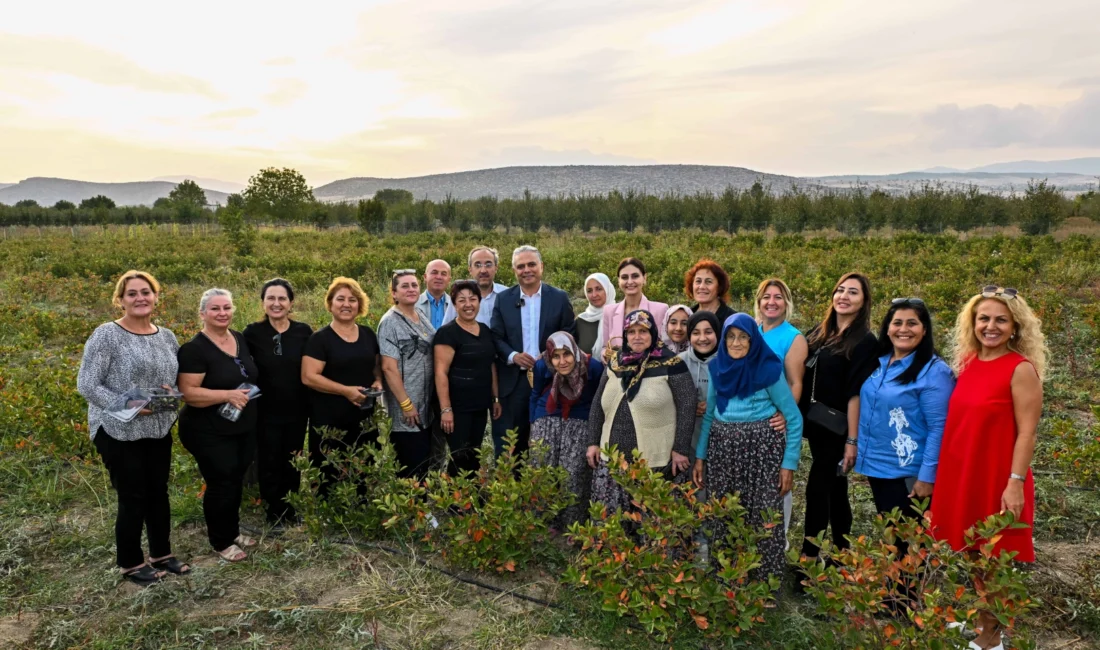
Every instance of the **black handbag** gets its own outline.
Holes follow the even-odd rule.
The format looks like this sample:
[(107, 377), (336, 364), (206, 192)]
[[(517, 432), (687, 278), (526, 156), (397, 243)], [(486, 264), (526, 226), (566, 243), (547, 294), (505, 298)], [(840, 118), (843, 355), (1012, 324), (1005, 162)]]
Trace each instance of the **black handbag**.
[(814, 369), (810, 401), (811, 405), (806, 415), (808, 420), (839, 436), (846, 436), (848, 428), (847, 414), (832, 408), (815, 400), (817, 365), (818, 356), (820, 352), (820, 348), (811, 361)]

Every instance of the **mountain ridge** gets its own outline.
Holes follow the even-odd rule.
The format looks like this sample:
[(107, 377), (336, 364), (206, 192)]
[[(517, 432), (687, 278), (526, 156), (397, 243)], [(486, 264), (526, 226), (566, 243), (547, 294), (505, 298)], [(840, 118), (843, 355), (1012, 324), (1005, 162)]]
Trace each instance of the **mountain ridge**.
[[(5, 187), (0, 187), (0, 203), (12, 205), (21, 200), (31, 199), (43, 206), (51, 206), (61, 199), (78, 204), (83, 200), (98, 195), (108, 196), (119, 206), (151, 206), (157, 199), (167, 197), (177, 184), (165, 181), (145, 181), (114, 183), (100, 183), (48, 177), (31, 177)], [(203, 188), (208, 202), (212, 204), (225, 205), (228, 194), (214, 190)]]

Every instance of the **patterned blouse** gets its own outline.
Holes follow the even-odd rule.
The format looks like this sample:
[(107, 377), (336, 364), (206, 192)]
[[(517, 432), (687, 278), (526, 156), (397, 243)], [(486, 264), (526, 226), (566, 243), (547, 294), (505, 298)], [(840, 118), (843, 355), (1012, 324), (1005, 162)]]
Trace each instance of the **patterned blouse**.
[[(421, 428), (427, 428), (431, 422), (430, 399), (434, 391), (433, 353), (432, 344), (435, 332), (430, 322), (421, 315), (418, 323), (414, 323), (392, 306), (378, 322), (377, 335), (381, 354), (397, 361), (405, 391), (419, 414)], [(387, 388), (385, 393), (386, 409), (392, 419), (392, 430), (400, 432), (418, 431), (417, 427), (406, 423), (394, 393)]]
[(177, 352), (179, 345), (174, 333), (160, 326), (155, 333), (145, 335), (129, 332), (116, 322), (108, 322), (97, 327), (85, 345), (82, 361), (77, 378), (77, 390), (88, 402), (88, 426), (90, 435), (93, 439), (101, 427), (114, 439), (124, 441), (152, 438), (159, 439), (167, 435), (178, 415), (172, 411), (138, 416), (129, 422), (123, 422), (108, 415), (104, 411), (115, 405), (124, 393), (134, 387), (155, 388), (164, 385), (175, 386), (177, 379)]

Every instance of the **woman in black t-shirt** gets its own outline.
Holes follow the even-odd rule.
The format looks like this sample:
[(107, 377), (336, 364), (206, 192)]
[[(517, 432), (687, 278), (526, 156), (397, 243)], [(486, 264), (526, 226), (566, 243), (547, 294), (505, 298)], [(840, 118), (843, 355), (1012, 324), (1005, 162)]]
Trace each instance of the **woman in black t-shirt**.
[[(494, 362), (496, 353), (490, 328), (477, 321), (481, 297), (478, 285), (472, 281), (461, 281), (453, 284), (450, 294), (456, 313), (456, 319), (441, 326), (434, 336), (435, 383), (441, 409), (441, 425), (448, 438), (450, 450), (448, 473), (453, 476), (464, 471), (477, 472), (479, 468), (477, 452), (481, 446), (487, 423), (488, 412), (491, 408), (494, 421), (501, 416), (501, 407), (498, 397), (497, 369)], [(485, 389), (491, 386), (491, 393)]]
[[(243, 384), (257, 384), (258, 371), (243, 335), (230, 329), (234, 310), (231, 292), (213, 287), (201, 296), (199, 310), (204, 327), (194, 338), (181, 346), (178, 352), (178, 386), (184, 397), (185, 404), (179, 419), (179, 437), (185, 448), (195, 457), (206, 486), (203, 507), (210, 544), (225, 561), (238, 562), (248, 557), (242, 549), (256, 545), (256, 541), (240, 534), (239, 520), (243, 475), (254, 457), (257, 405), (249, 400), (249, 388), (238, 388)], [(219, 411), (226, 405), (240, 412), (235, 420), (226, 419)]]
[[(840, 278), (834, 289), (830, 306), (822, 322), (807, 334), (809, 348), (799, 406), (804, 418), (804, 436), (809, 442), (813, 460), (807, 482), (804, 536), (812, 538), (822, 533), (831, 525), (832, 540), (838, 548), (847, 548), (848, 542), (843, 537), (851, 533), (852, 513), (848, 495), (847, 473), (854, 464), (859, 411), (859, 393), (863, 383), (873, 370), (877, 360), (875, 356), (876, 340), (870, 329), (871, 291), (868, 279), (859, 273), (849, 273)], [(844, 435), (835, 433), (814, 420), (810, 412), (814, 400), (847, 415), (848, 428)], [(817, 557), (819, 548), (808, 541), (803, 541), (802, 556)]]
[[(360, 285), (353, 279), (338, 276), (328, 287), (325, 302), (332, 316), (331, 323), (313, 334), (307, 342), (302, 361), (301, 381), (309, 388), (310, 454), (313, 464), (322, 470), (321, 494), (326, 494), (336, 475), (335, 469), (323, 465), (325, 453), (329, 449), (349, 447), (377, 440), (377, 430), (369, 428), (375, 399), (364, 394), (366, 387), (380, 391), (382, 386), (379, 347), (375, 333), (368, 326), (356, 324), (356, 319), (367, 312), (368, 300)], [(338, 438), (323, 439), (321, 428), (327, 428), (338, 432)]]
[(289, 319), (294, 299), (294, 289), (286, 279), (274, 278), (263, 285), (260, 294), (266, 318), (245, 327), (243, 334), (260, 373), (258, 384), (264, 396), (259, 402), (259, 420), (257, 428), (257, 456), (260, 493), (266, 508), (267, 524), (277, 527), (284, 521), (293, 521), (297, 516), (285, 498), (288, 493), (297, 490), (300, 478), (292, 463), (292, 456), (302, 450), (305, 437), (308, 415), (307, 391), (301, 380), (301, 362), (306, 343), (313, 332), (309, 325)]

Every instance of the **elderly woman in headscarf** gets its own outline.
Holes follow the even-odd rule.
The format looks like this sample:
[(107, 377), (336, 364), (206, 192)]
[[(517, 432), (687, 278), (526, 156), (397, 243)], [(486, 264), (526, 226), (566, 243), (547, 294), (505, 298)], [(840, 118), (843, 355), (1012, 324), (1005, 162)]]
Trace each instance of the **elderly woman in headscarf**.
[[(761, 528), (770, 522), (768, 511), (778, 512), (784, 495), (791, 490), (801, 451), (802, 416), (782, 373), (783, 364), (764, 340), (754, 319), (747, 314), (736, 313), (725, 321), (715, 359), (709, 365), (710, 379), (703, 422), (697, 447), (693, 478), (702, 487), (705, 463), (707, 487), (713, 497), (737, 493), (748, 514), (748, 521)], [(784, 564), (784, 536), (774, 533), (782, 529), (772, 528), (773, 533), (760, 542), (761, 566), (754, 579), (766, 579), (768, 574), (781, 577)], [(786, 417), (786, 434), (780, 432), (768, 422), (777, 409)]]
[[(530, 437), (532, 448), (529, 461), (533, 466), (554, 465), (563, 467), (569, 474), (568, 488), (578, 497), (575, 504), (565, 509), (555, 520), (555, 527), (563, 528), (582, 519), (588, 508), (591, 479), (591, 471), (586, 462), (586, 450), (588, 443), (588, 420), (593, 400), (604, 366), (597, 356), (586, 354), (569, 333), (560, 331), (547, 338), (545, 355), (537, 361), (532, 371), (532, 387), (529, 410), (532, 423)], [(547, 448), (543, 454), (535, 451), (535, 445), (541, 441)]]
[(595, 405), (589, 417), (589, 444), (587, 458), (589, 466), (594, 469), (592, 485), (593, 499), (613, 508), (624, 508), (629, 505), (629, 497), (612, 479), (600, 449), (613, 445), (629, 457), (633, 453), (646, 461), (651, 468), (661, 471), (673, 481), (683, 481), (688, 475), (690, 447), (696, 408), (695, 386), (684, 362), (665, 348), (660, 338), (657, 323), (652, 314), (644, 310), (634, 310), (624, 319), (623, 346), (612, 359), (601, 379), (594, 398)]
[(688, 330), (688, 323), (694, 312), (686, 305), (679, 304), (670, 306), (664, 318), (663, 327), (664, 335), (664, 342), (667, 349), (674, 354), (681, 354), (691, 348)]
[(602, 322), (605, 306), (614, 304), (616, 299), (616, 290), (606, 273), (594, 273), (585, 278), (585, 296), (588, 302), (587, 308), (581, 313), (577, 315), (576, 326), (576, 341), (581, 350), (599, 357), (602, 355), (601, 343), (604, 339)]

